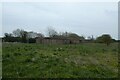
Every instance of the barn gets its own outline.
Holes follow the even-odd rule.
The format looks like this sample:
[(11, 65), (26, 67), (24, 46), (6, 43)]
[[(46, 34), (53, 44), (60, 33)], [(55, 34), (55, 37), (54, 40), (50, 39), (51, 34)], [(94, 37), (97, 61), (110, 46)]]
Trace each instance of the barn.
[(36, 43), (47, 44), (76, 44), (81, 43), (81, 40), (79, 39), (72, 38), (58, 37), (46, 37), (42, 38), (38, 37), (36, 39)]
[(68, 39), (62, 38), (50, 37), (38, 38), (40, 37), (36, 38), (36, 43), (51, 44), (66, 44), (70, 43), (70, 40)]

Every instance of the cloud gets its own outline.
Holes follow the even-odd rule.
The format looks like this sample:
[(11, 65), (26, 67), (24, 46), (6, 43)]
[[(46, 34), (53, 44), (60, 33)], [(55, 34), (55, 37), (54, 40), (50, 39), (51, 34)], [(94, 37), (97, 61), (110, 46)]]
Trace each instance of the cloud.
[(3, 3), (3, 28), (4, 26), (3, 31), (6, 32), (11, 32), (15, 29), (20, 28), (22, 28), (26, 30), (31, 30), (44, 33), (45, 35), (46, 31), (46, 28), (49, 26), (53, 26), (58, 31), (69, 31), (77, 33), (80, 35), (80, 34), (84, 34), (85, 36), (94, 35), (96, 36), (101, 34), (103, 33), (107, 33), (111, 34), (114, 38), (117, 38), (117, 3), (58, 3), (52, 2), (54, 3), (45, 2), (47, 3)]

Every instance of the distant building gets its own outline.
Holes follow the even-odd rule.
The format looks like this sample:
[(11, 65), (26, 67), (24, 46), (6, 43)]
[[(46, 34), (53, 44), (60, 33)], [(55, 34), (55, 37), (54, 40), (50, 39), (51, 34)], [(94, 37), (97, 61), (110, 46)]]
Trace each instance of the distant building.
[(50, 44), (77, 44), (82, 42), (82, 40), (73, 38), (69, 38), (61, 37), (46, 37), (42, 38), (38, 37), (36, 39), (36, 43)]
[(37, 39), (36, 37), (36, 43), (51, 44), (65, 44), (70, 43), (70, 40), (62, 38), (58, 38), (50, 37), (46, 37), (42, 38), (38, 37)]

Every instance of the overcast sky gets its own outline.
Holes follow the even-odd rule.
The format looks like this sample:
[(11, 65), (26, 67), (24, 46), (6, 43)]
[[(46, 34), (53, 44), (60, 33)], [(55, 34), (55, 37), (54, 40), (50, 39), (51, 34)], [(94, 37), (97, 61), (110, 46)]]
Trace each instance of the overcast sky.
[(97, 2), (99, 3), (91, 2), (75, 2), (71, 3), (59, 2), (44, 2), (46, 3), (38, 2), (32, 2), (22, 3), (24, 2), (18, 3), (12, 2), (10, 3), (3, 3), (2, 6), (2, 18), (3, 34), (6, 32), (11, 32), (16, 29), (18, 28), (23, 29), (27, 31), (31, 31), (38, 32), (42, 33), (46, 35), (47, 27), (52, 26), (56, 30), (59, 32), (65, 32), (65, 31), (77, 33), (78, 35), (82, 35), (87, 37), (92, 35), (95, 37), (96, 37), (103, 34), (110, 34), (113, 38), (117, 39), (118, 37), (118, 5), (117, 3), (109, 2)]

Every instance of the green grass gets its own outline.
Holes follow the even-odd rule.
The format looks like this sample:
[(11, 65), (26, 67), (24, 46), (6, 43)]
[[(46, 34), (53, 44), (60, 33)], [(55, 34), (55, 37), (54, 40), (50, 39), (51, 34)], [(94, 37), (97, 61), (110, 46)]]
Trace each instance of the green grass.
[(2, 45), (0, 40), (0, 79), (2, 76)]
[(3, 67), (3, 71), (2, 76), (6, 78), (8, 77), (9, 78), (114, 78), (118, 77), (118, 48), (117, 43), (112, 44), (109, 46), (103, 45), (105, 44), (90, 43), (74, 45), (50, 45), (36, 44), (32, 44), (14, 43), (3, 43), (3, 51), (2, 55), (3, 61), (2, 65)]

